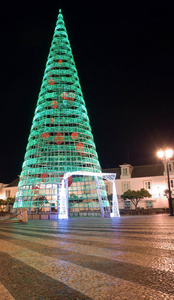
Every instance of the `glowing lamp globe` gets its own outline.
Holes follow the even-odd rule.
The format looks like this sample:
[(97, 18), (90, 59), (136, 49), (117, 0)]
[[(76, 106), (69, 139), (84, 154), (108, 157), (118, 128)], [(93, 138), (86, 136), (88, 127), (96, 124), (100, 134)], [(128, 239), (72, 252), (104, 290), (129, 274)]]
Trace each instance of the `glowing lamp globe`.
[(163, 150), (159, 150), (157, 153), (157, 155), (161, 160), (164, 156), (164, 151)]
[(171, 149), (166, 149), (165, 152), (165, 157), (167, 158), (171, 158), (173, 155), (173, 150)]
[(157, 156), (161, 159), (170, 159), (173, 155), (173, 150), (169, 148), (165, 149), (164, 152), (161, 148), (157, 153)]

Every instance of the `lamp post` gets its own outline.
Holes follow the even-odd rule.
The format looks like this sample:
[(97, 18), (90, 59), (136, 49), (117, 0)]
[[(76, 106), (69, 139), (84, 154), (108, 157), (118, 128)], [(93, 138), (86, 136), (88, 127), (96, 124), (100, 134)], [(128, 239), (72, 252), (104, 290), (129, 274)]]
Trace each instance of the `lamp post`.
[(166, 162), (167, 172), (168, 184), (169, 198), (168, 196), (169, 203), (169, 207), (170, 215), (168, 216), (173, 216), (173, 211), (172, 200), (171, 193), (170, 182), (169, 171), (169, 167), (168, 162), (169, 164), (170, 159), (173, 155), (173, 150), (168, 148), (164, 150), (160, 150), (157, 152), (157, 156), (163, 161)]

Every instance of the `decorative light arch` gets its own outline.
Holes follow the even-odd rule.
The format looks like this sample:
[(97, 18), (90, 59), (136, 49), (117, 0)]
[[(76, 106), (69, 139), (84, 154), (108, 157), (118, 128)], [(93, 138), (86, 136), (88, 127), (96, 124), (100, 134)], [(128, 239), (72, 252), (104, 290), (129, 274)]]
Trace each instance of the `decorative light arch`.
[(116, 175), (115, 173), (101, 173), (82, 171), (75, 171), (73, 172), (66, 172), (63, 177), (62, 180), (62, 185), (60, 191), (60, 203), (58, 213), (58, 218), (61, 219), (68, 219), (69, 217), (68, 202), (68, 179), (69, 177), (74, 175), (89, 176), (94, 176), (95, 181), (97, 189), (99, 203), (101, 211), (101, 216), (104, 217), (104, 210), (100, 192), (98, 181), (98, 177), (102, 177), (103, 179), (108, 180), (112, 182), (113, 191), (112, 206), (112, 213), (110, 213), (110, 217), (120, 217), (118, 202), (116, 191), (115, 181)]

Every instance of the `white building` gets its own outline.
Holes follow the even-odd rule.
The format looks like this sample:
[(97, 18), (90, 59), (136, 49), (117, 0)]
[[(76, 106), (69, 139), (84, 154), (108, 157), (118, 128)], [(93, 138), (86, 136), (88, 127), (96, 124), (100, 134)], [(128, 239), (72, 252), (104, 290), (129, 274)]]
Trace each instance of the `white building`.
[[(118, 197), (119, 207), (121, 209), (135, 209), (134, 205), (129, 201), (124, 201), (120, 198), (122, 194), (129, 189), (132, 190), (139, 190), (143, 188), (147, 189), (152, 196), (152, 197), (143, 200), (139, 202), (138, 207), (143, 208), (169, 208), (168, 199), (164, 195), (164, 191), (168, 188), (168, 184), (166, 163), (156, 164), (152, 165), (134, 166), (134, 167), (129, 164), (124, 163), (126, 164), (120, 165), (120, 168), (103, 169), (103, 172), (108, 172), (117, 174), (115, 182), (116, 184), (116, 188)], [(169, 169), (171, 189), (174, 190), (174, 160), (169, 162)], [(108, 194), (112, 194), (112, 187), (110, 181), (105, 181), (106, 187)]]
[[(168, 199), (164, 195), (164, 190), (168, 188), (167, 173), (166, 162), (159, 164), (137, 166), (133, 166), (129, 164), (124, 164), (119, 166), (119, 168), (103, 169), (102, 171), (107, 173), (117, 173), (115, 182), (116, 184), (116, 189), (118, 197), (119, 207), (121, 209), (135, 209), (134, 205), (129, 201), (122, 201), (121, 196), (127, 189), (135, 190), (139, 190), (143, 188), (147, 189), (152, 196), (139, 202), (138, 207), (143, 208), (169, 208)], [(17, 187), (19, 179), (17, 179), (8, 184), (0, 183), (0, 198), (5, 200), (9, 197), (15, 197), (17, 191)], [(169, 169), (171, 189), (174, 191), (174, 160), (169, 161)], [(106, 189), (108, 194), (112, 194), (112, 183), (105, 180)]]
[(15, 197), (17, 192), (17, 188), (19, 180), (18, 178), (16, 179), (9, 184), (6, 184), (0, 183), (0, 199), (6, 200), (6, 199), (10, 197), (11, 198)]

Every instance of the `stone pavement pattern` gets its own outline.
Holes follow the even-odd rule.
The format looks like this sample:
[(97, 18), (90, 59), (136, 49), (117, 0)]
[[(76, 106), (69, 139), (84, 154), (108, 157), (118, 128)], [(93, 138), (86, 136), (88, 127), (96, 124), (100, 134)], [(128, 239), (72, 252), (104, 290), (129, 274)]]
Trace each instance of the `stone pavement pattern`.
[(164, 215), (157, 215), (153, 216), (134, 216), (111, 219), (91, 218), (80, 218), (65, 220), (31, 220), (27, 223), (12, 223), (0, 222), (0, 300), (24, 300), (37, 299), (41, 300), (50, 299), (109, 299), (131, 299), (135, 300), (148, 299), (174, 299), (174, 218)]

